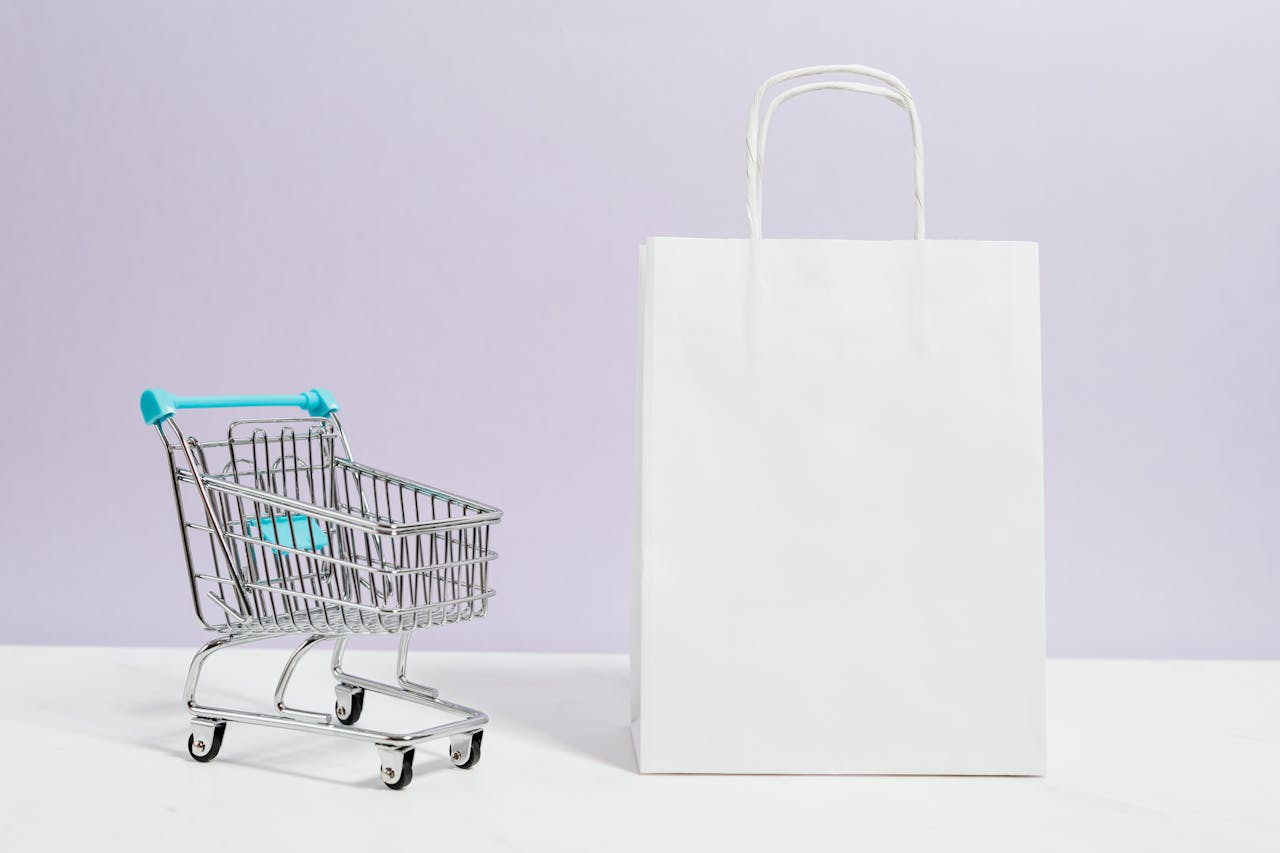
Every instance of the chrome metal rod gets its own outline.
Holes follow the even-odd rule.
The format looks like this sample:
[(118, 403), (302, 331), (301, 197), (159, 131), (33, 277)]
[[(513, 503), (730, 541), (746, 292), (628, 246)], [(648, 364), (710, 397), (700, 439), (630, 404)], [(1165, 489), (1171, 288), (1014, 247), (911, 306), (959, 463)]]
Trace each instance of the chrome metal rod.
[(284, 699), (287, 688), (299, 662), (312, 647), (317, 643), (328, 638), (323, 635), (314, 635), (305, 639), (289, 657), (283, 669), (274, 694), (275, 707), (283, 714), (287, 716), (327, 723), (331, 722), (331, 716), (326, 713), (315, 712), (291, 707), (286, 704)]
[(413, 631), (406, 631), (401, 634), (398, 645), (397, 662), (397, 681), (404, 689), (434, 698), (438, 697), (439, 691), (435, 688), (414, 682), (407, 678), (407, 667), (409, 646)]
[[(215, 538), (227, 563), (228, 570), (235, 582), (234, 589), (240, 614), (247, 615), (250, 611), (248, 599), (243, 580), (232, 556), (231, 551), (224, 537), (219, 533)], [(172, 416), (166, 422), (178, 438), (184, 454), (193, 473), (198, 469), (191, 450), (187, 445), (182, 433)], [(220, 517), (214, 508), (212, 501), (202, 482), (197, 478), (197, 486), (200, 498), (212, 523), (218, 522)]]
[(270, 635), (240, 635), (221, 637), (208, 642), (196, 652), (189, 667), (188, 674), (184, 689), (184, 701), (187, 706), (192, 709), (196, 708), (195, 696), (201, 672), (205, 661), (214, 653), (226, 648), (266, 639)]
[(442, 700), (430, 701), (419, 698), (412, 700), (424, 704), (434, 705), (442, 710), (456, 712), (471, 711), (464, 719), (405, 733), (372, 730), (324, 723), (292, 717), (209, 706), (192, 705), (190, 710), (198, 718), (244, 723), (330, 735), (374, 743), (401, 746), (413, 746), (432, 739), (478, 731), (489, 722), (487, 715)]

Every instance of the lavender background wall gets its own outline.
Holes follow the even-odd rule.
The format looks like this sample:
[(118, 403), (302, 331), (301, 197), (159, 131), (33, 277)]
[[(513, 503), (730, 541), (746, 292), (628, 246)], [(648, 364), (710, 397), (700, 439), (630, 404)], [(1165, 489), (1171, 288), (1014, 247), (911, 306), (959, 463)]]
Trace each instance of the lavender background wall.
[[(1280, 334), (1280, 123), (1277, 7), (1261, 2), (706, 2), (667, 0), (646, 3), (30, 2), (0, 1), (0, 238), (5, 484), (0, 490), (5, 642), (171, 644), (196, 642), (159, 441), (137, 416), (136, 395), (148, 384), (184, 393), (289, 392), (325, 384), (340, 397), (357, 456), (502, 505), (494, 618), (422, 641), (443, 648), (618, 651), (626, 641), (631, 543), (636, 246), (645, 235), (743, 236), (743, 121), (753, 87), (773, 71), (820, 62), (865, 62), (897, 72), (916, 92), (925, 131), (931, 237), (1040, 240), (1042, 254), (1050, 652), (1059, 656), (1280, 656)], [(908, 131), (900, 113), (880, 101), (823, 95), (790, 104), (771, 135), (768, 232), (773, 236), (907, 237), (910, 227)]]

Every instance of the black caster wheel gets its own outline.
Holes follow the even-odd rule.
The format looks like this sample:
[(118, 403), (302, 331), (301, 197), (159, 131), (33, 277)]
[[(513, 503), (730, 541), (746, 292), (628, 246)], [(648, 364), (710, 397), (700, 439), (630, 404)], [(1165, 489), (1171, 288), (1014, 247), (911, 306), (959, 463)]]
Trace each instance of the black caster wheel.
[(349, 726), (354, 725), (359, 719), (363, 710), (364, 688), (355, 687), (344, 689), (339, 687), (338, 698), (335, 703), (335, 716), (340, 724)]
[(225, 722), (219, 722), (214, 725), (211, 735), (207, 734), (207, 730), (194, 732), (189, 736), (187, 745), (190, 756), (197, 761), (202, 763), (211, 761), (219, 754), (226, 726)]
[(471, 737), (470, 753), (465, 761), (461, 761), (461, 754), (456, 751), (452, 751), (450, 755), (451, 761), (460, 769), (470, 769), (479, 763), (481, 756), (481, 745), (483, 737), (483, 730), (475, 732)]
[(384, 783), (389, 789), (398, 790), (405, 788), (410, 784), (413, 778), (413, 769), (414, 749), (407, 749), (401, 755), (401, 767), (398, 775), (392, 781), (393, 769), (384, 765), (382, 769), (382, 778)]

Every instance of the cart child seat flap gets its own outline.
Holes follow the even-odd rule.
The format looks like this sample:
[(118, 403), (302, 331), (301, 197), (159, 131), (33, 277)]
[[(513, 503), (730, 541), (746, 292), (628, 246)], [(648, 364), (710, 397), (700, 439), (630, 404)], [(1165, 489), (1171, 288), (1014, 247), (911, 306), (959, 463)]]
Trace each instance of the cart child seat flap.
[(267, 516), (251, 519), (246, 522), (246, 534), (267, 542), (299, 550), (315, 552), (322, 551), (329, 546), (329, 540), (322, 527), (316, 520), (300, 514), (295, 514), (290, 516)]

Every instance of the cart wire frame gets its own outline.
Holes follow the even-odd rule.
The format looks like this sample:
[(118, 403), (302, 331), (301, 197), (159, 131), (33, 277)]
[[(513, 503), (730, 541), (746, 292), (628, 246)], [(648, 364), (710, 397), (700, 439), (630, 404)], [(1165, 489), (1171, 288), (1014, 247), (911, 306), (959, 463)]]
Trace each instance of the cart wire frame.
[[(196, 652), (189, 669), (183, 697), (192, 716), (188, 752), (198, 761), (212, 760), (220, 748), (226, 722), (240, 722), (340, 736), (374, 743), (380, 756), (382, 781), (392, 788), (404, 788), (412, 778), (413, 748), (429, 740), (448, 737), (450, 760), (464, 769), (477, 763), (487, 714), (440, 698), (437, 690), (407, 678), (409, 643), (414, 630), (482, 618), (494, 593), (488, 582), (489, 563), (498, 556), (489, 546), (490, 529), (503, 515), (497, 508), (354, 462), (331, 395), (315, 390), (295, 397), (177, 398), (160, 391), (146, 391), (141, 402), (144, 418), (156, 428), (166, 449), (194, 610), (203, 627), (220, 635)], [(204, 706), (195, 697), (204, 661), (221, 649), (284, 635), (304, 636), (287, 660), (275, 688), (273, 713)], [(284, 698), (299, 661), (319, 642), (334, 639), (331, 670), (336, 682), (334, 714), (294, 708)], [(397, 733), (356, 727), (366, 690), (447, 711), (459, 719), (411, 732)], [(184, 435), (173, 415), (177, 408), (229, 407), (244, 405), (301, 405), (311, 416), (232, 420), (224, 440), (203, 441)], [(394, 684), (354, 675), (342, 667), (348, 639), (355, 634), (398, 634), (397, 675)]]

